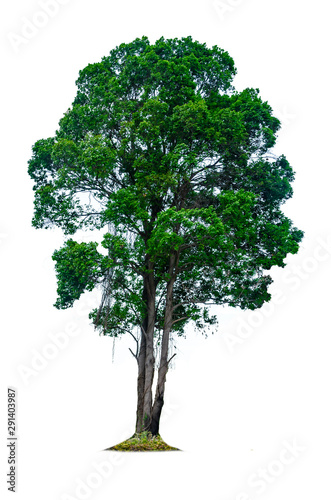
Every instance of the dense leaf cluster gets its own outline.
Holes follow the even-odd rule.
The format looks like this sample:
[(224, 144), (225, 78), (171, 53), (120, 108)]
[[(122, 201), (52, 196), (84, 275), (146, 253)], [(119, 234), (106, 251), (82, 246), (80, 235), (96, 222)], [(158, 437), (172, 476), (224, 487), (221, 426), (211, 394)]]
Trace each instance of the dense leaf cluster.
[(98, 63), (89, 65), (80, 72), (77, 82), (77, 93), (71, 108), (64, 114), (55, 137), (36, 141), (28, 171), (35, 183), (35, 210), (33, 222), (34, 227), (60, 227), (68, 236), (83, 228), (104, 228), (103, 252), (98, 252), (96, 243), (75, 243), (71, 238), (54, 255), (58, 280), (58, 308), (70, 307), (83, 292), (101, 284), (110, 298), (103, 307), (90, 313), (94, 322), (105, 334), (116, 335), (140, 325), (147, 308), (144, 299), (144, 281), (152, 273), (156, 292), (156, 329), (163, 329), (167, 284), (173, 282), (173, 329), (182, 334), (186, 322), (193, 320), (200, 327), (215, 320), (208, 316), (208, 304), (226, 304), (252, 309), (262, 306), (270, 297), (268, 286), (273, 280), (263, 272), (274, 266), (283, 266), (287, 253), (296, 253), (303, 235), (281, 211), (281, 205), (292, 196), (293, 170), (284, 156), (272, 158), (268, 151), (274, 146), (280, 123), (268, 103), (262, 100), (257, 89), (248, 89), (238, 92), (231, 85), (236, 71), (232, 58), (223, 50), (193, 41), (190, 37), (170, 40), (162, 38), (153, 45), (144, 37), (114, 49)]

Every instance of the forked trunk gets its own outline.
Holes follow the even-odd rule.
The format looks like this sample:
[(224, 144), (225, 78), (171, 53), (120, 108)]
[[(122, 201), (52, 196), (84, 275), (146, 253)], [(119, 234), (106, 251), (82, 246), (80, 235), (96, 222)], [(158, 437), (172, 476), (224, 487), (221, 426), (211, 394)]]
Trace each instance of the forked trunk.
[(138, 357), (138, 369), (137, 392), (137, 402), (136, 425), (136, 433), (141, 433), (143, 429), (143, 421), (144, 399), (145, 377), (145, 370), (146, 348), (146, 339), (144, 333), (142, 329), (141, 336), (140, 347)]
[(152, 415), (150, 428), (150, 432), (154, 435), (159, 435), (159, 428), (161, 413), (164, 403), (164, 396), (166, 376), (168, 369), (168, 353), (169, 337), (170, 329), (168, 329), (163, 331), (162, 345), (162, 349), (159, 369), (158, 372), (158, 377), (155, 395), (152, 411)]
[(143, 430), (149, 430), (150, 425), (151, 421), (152, 405), (152, 389), (154, 374), (155, 363), (153, 342), (154, 330), (154, 326), (152, 330), (147, 329), (146, 342), (146, 348), (145, 371), (144, 398), (143, 415)]
[[(147, 315), (145, 323), (146, 327), (142, 328), (140, 348), (138, 359), (138, 396), (137, 409), (136, 432), (149, 431), (154, 435), (158, 435), (161, 412), (164, 404), (164, 396), (166, 376), (168, 369), (169, 362), (168, 358), (169, 338), (172, 324), (173, 304), (173, 287), (175, 279), (174, 277), (168, 282), (167, 289), (164, 324), (162, 339), (160, 362), (158, 373), (158, 377), (154, 401), (152, 399), (152, 388), (155, 368), (154, 345), (155, 311), (155, 290), (153, 276), (149, 275), (145, 282), (145, 289), (144, 293), (147, 301)], [(175, 263), (175, 256), (173, 255), (170, 260), (169, 272), (172, 276)]]
[(152, 387), (153, 383), (155, 362), (154, 351), (155, 306), (155, 287), (153, 275), (151, 273), (146, 277), (143, 297), (146, 301), (147, 305), (147, 314), (141, 332), (141, 337), (140, 348), (138, 358), (138, 373), (137, 394), (138, 392), (137, 405), (136, 433), (140, 433), (145, 430), (149, 430), (151, 421), (152, 405)]
[[(169, 342), (169, 338), (172, 324), (173, 304), (173, 293), (174, 277), (169, 282), (167, 288), (164, 328), (163, 330), (160, 363), (158, 371), (158, 377), (154, 401), (152, 411), (152, 415), (150, 428), (150, 432), (154, 435), (159, 435), (159, 428), (161, 413), (164, 403), (164, 396), (166, 376), (168, 369), (169, 362), (168, 358)], [(172, 273), (174, 264), (174, 257), (170, 262), (170, 267), (169, 271)]]

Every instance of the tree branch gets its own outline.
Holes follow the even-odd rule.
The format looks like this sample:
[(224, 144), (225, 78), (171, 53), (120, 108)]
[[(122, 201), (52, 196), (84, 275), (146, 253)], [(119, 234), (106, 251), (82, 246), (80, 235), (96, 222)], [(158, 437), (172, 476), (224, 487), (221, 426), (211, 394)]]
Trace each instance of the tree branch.
[(180, 321), (189, 318), (186, 316), (179, 318), (175, 320), (172, 322), (172, 326), (176, 323)]
[(175, 357), (177, 353), (176, 353), (172, 355), (167, 362), (167, 364), (169, 364), (171, 360)]
[(138, 359), (137, 355), (135, 355), (131, 349), (130, 347), (129, 350), (135, 359), (136, 359), (136, 360), (138, 364)]
[(127, 330), (134, 339), (138, 345), (138, 341), (137, 338), (133, 335), (131, 331)]

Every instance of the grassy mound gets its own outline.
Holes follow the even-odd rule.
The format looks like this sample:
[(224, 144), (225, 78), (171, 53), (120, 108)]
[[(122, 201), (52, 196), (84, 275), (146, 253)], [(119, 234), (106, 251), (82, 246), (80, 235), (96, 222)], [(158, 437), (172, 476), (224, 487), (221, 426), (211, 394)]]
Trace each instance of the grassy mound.
[(166, 444), (162, 439), (160, 435), (154, 436), (153, 437), (151, 433), (143, 432), (139, 434), (135, 434), (130, 438), (114, 446), (107, 449), (107, 450), (124, 451), (180, 451), (178, 448), (172, 447)]

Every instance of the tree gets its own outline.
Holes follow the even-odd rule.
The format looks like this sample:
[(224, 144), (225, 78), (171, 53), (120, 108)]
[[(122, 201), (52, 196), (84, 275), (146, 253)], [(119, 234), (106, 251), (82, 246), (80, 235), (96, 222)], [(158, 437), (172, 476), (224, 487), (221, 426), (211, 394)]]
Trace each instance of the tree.
[[(78, 90), (72, 106), (61, 119), (55, 137), (36, 141), (28, 171), (35, 183), (35, 210), (32, 225), (37, 228), (61, 227), (68, 238), (62, 248), (54, 252), (58, 285), (58, 298), (54, 306), (60, 309), (71, 307), (84, 291), (100, 286), (103, 291), (100, 307), (91, 312), (90, 319), (101, 334), (115, 337), (128, 333), (135, 339), (136, 351), (130, 350), (138, 365), (136, 433), (146, 430), (157, 436), (164, 399), (165, 382), (169, 363), (169, 335), (182, 335), (189, 321), (202, 330), (217, 319), (209, 314), (210, 304), (226, 304), (244, 309), (257, 309), (272, 298), (267, 288), (273, 280), (264, 272), (274, 266), (284, 267), (287, 253), (296, 254), (303, 235), (281, 211), (281, 205), (292, 196), (293, 170), (284, 155), (277, 157), (271, 153), (280, 124), (269, 104), (261, 99), (258, 89), (235, 90), (231, 82), (237, 71), (229, 54), (216, 46), (210, 48), (187, 37), (180, 39), (158, 39), (153, 46), (146, 37), (118, 46), (98, 63), (89, 65), (80, 72), (76, 83)], [(101, 247), (96, 243), (77, 243), (71, 237), (79, 229), (97, 229), (104, 232)], [(152, 383), (157, 368), (157, 381), (154, 401), (152, 395)], [(159, 362), (155, 363), (157, 345), (160, 350)]]

